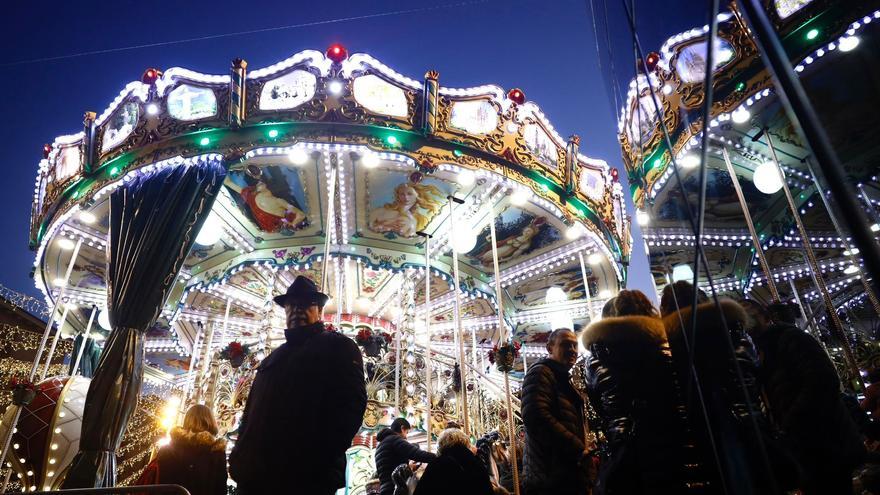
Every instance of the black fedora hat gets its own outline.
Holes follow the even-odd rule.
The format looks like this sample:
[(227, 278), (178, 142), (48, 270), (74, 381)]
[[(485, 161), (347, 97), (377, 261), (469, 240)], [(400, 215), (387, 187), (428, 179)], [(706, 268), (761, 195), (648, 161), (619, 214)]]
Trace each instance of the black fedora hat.
[(311, 303), (323, 307), (330, 297), (320, 292), (316, 284), (310, 279), (300, 274), (288, 288), (286, 293), (275, 297), (273, 301), (282, 306), (295, 302), (300, 302)]

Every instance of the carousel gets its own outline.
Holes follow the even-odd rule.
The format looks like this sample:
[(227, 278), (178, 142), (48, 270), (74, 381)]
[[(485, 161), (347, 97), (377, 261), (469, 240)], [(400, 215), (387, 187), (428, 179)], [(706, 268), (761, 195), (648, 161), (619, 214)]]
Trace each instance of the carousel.
[[(876, 293), (854, 239), (852, 224), (840, 206), (840, 197), (800, 132), (802, 128), (789, 118), (771, 72), (741, 11), (736, 10), (718, 15), (718, 35), (714, 43), (713, 90), (708, 117), (704, 118), (709, 25), (671, 36), (657, 52), (646, 53), (639, 76), (630, 83), (626, 103), (620, 112), (619, 135), (639, 225), (643, 231), (654, 280), (659, 289), (678, 280), (698, 280), (702, 289), (725, 295), (797, 303), (810, 332), (826, 346), (844, 380), (857, 389), (863, 372), (878, 365), (877, 327), (880, 310)], [(797, 75), (841, 160), (846, 180), (854, 187), (860, 207), (870, 220), (860, 230), (875, 237), (880, 228), (877, 209), (879, 188), (877, 165), (880, 153), (871, 132), (880, 124), (875, 108), (880, 104), (871, 74), (876, 74), (880, 12), (866, 2), (776, 1), (762, 2)], [(699, 240), (706, 264), (695, 267), (696, 240), (689, 210), (699, 203), (703, 132), (707, 132), (705, 207), (694, 214), (704, 215), (703, 234)]]
[[(4, 453), (24, 489), (61, 487), (65, 478), (87, 487), (131, 484), (148, 458), (145, 454), (191, 403), (205, 403), (214, 409), (224, 434), (233, 441), (256, 365), (283, 340), (284, 314), (271, 300), (301, 274), (314, 280), (330, 297), (324, 320), (359, 344), (364, 353), (369, 402), (361, 430), (350, 448), (346, 494), (361, 494), (373, 473), (374, 434), (398, 415), (409, 418), (429, 450), (435, 434), (453, 420), (475, 438), (492, 431), (515, 438), (519, 419), (517, 389), (529, 362), (545, 356), (544, 342), (552, 328), (584, 326), (625, 283), (631, 243), (622, 186), (613, 167), (581, 154), (579, 137), (563, 138), (522, 90), (485, 86), (463, 89), (442, 87), (435, 71), (415, 81), (371, 57), (334, 44), (325, 52), (306, 50), (274, 65), (250, 71), (245, 60), (233, 60), (229, 75), (208, 75), (181, 68), (148, 69), (99, 114), (86, 112), (82, 132), (58, 138), (44, 147), (35, 186), (31, 226), (35, 284), (53, 309), (43, 342), (47, 349), (56, 347), (49, 331), (54, 321), (65, 333), (102, 348), (100, 366), (72, 377), (29, 375), (37, 394), (7, 411)], [(157, 423), (136, 449), (123, 441), (127, 423)]]

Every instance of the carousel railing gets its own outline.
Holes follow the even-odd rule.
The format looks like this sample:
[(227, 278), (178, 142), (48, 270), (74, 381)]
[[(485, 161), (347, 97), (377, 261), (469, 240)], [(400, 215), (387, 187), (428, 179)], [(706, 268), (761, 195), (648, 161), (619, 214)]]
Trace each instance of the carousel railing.
[(94, 488), (88, 488), (66, 489), (49, 491), (29, 492), (38, 495), (70, 495), (75, 494), (90, 495), (117, 494), (121, 495), (128, 494), (142, 494), (140, 493), (161, 494), (192, 495), (187, 489), (179, 485), (163, 484), (151, 485), (120, 487)]

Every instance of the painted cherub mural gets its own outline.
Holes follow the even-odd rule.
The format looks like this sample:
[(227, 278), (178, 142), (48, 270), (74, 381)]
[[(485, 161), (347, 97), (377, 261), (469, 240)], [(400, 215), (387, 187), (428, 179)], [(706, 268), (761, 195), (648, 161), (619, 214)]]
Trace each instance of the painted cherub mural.
[[(529, 251), (533, 246), (535, 239), (541, 232), (543, 227), (547, 225), (546, 218), (541, 216), (528, 216), (532, 217), (525, 224), (521, 226), (521, 230), (514, 230), (505, 236), (503, 230), (497, 243), (498, 256), (499, 260), (504, 260), (513, 259)], [(479, 247), (468, 256), (478, 259), (484, 265), (488, 266), (492, 264), (493, 260), (492, 248), (490, 243), (485, 243), (481, 248)], [(524, 214), (522, 218), (527, 217)]]
[(307, 225), (307, 217), (295, 195), (302, 190), (296, 171), (288, 171), (276, 166), (263, 168), (250, 165), (243, 171), (231, 171), (224, 184), (232, 191), (238, 193), (238, 199), (243, 205), (256, 225), (264, 232), (276, 233), (282, 230), (299, 230)]
[(369, 213), (368, 224), (371, 231), (378, 233), (392, 233), (405, 238), (413, 238), (417, 232), (425, 228), (428, 224), (442, 209), (444, 195), (439, 188), (433, 185), (420, 183), (421, 174), (415, 173), (410, 176), (410, 181), (402, 183), (395, 187), (393, 194), (393, 201), (373, 210)]

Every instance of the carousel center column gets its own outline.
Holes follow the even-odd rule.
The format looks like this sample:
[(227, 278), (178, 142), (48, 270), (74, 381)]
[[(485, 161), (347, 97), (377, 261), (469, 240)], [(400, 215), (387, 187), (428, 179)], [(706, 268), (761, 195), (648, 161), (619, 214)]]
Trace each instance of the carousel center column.
[(85, 404), (80, 445), (64, 483), (64, 488), (110, 487), (116, 483), (116, 455), (130, 416), (136, 405), (143, 377), (145, 332), (157, 319), (179, 271), (213, 205), (226, 173), (222, 157), (218, 155), (200, 155), (178, 164), (145, 172), (133, 171), (126, 176), (127, 180), (111, 193), (108, 243), (107, 288), (109, 317), (112, 329), (99, 365), (91, 382)]

